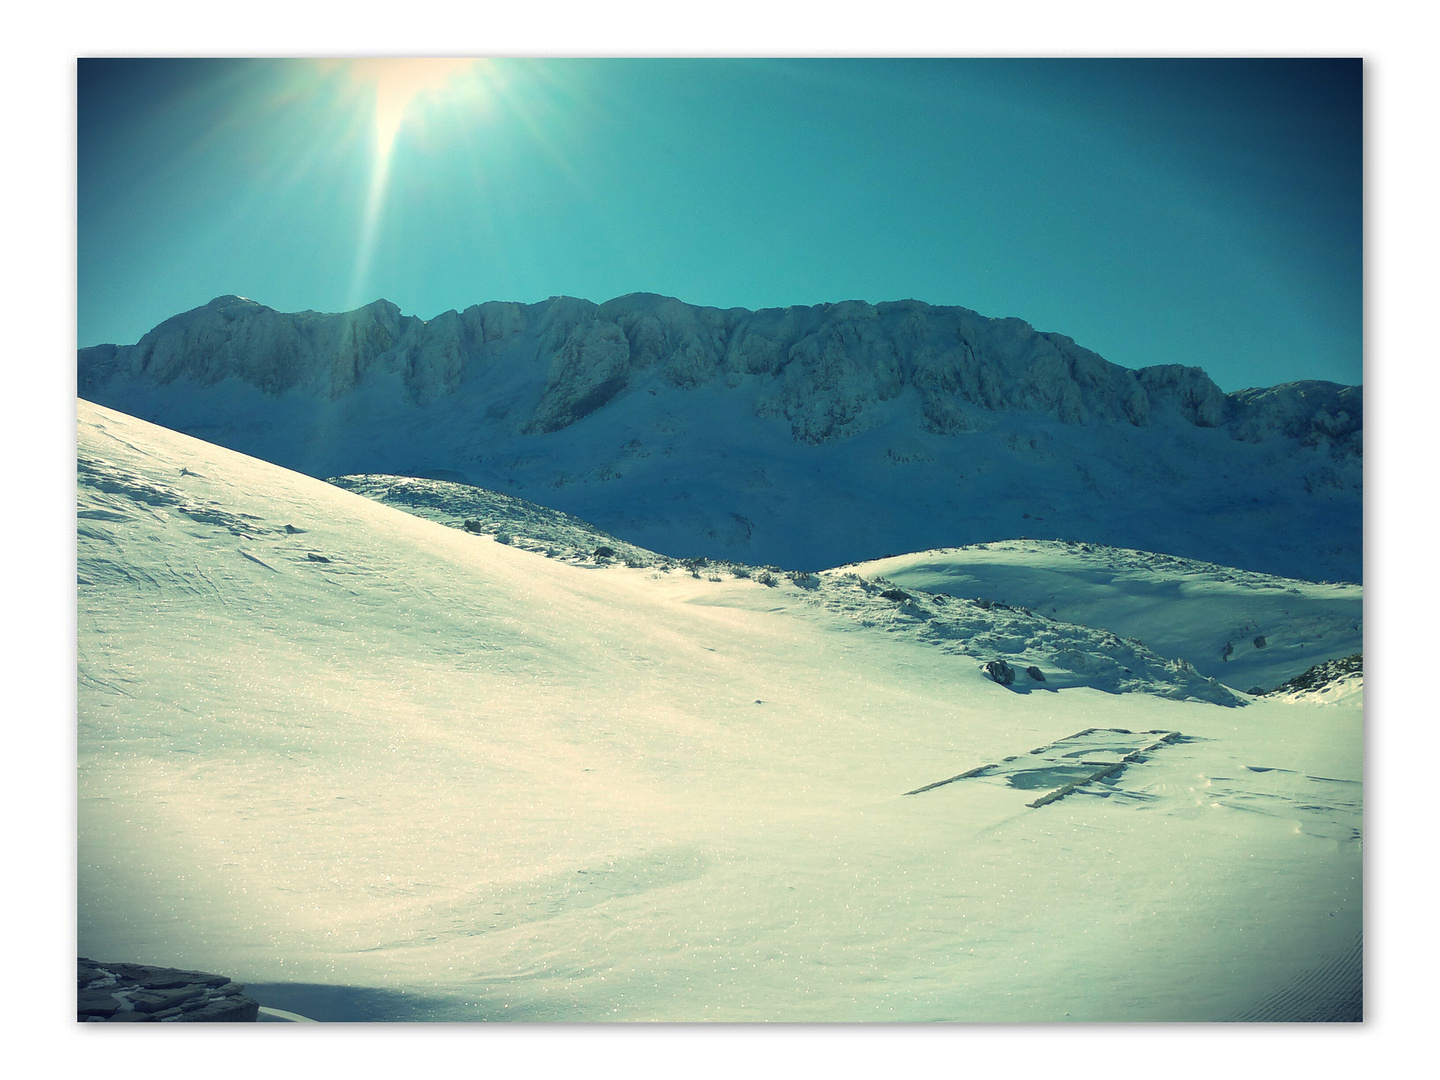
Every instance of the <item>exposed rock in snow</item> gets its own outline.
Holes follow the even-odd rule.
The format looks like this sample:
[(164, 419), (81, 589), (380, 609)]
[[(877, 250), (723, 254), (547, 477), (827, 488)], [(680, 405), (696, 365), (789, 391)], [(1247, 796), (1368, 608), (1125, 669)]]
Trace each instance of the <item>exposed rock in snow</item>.
[(553, 357), (546, 389), (526, 430), (535, 433), (548, 433), (570, 425), (595, 411), (624, 389), (628, 380), (630, 351), (627, 339), (615, 324), (596, 319), (583, 324), (570, 333)]
[(1015, 682), (1015, 670), (1004, 661), (998, 659), (987, 662), (984, 666), (985, 671), (993, 680), (1002, 685), (1009, 686)]
[(516, 547), (575, 560), (603, 558), (618, 559), (633, 567), (678, 566), (680, 562), (624, 541), (572, 515), (502, 493), (453, 482), (386, 475), (361, 475), (329, 478), (331, 484), (422, 517), (479, 535), (509, 535)]
[(1168, 400), (1176, 405), (1186, 420), (1199, 427), (1219, 427), (1226, 418), (1228, 399), (1200, 368), (1171, 365), (1161, 365), (1137, 371), (1137, 378), (1151, 400)]
[(260, 1004), (243, 994), (245, 988), (223, 975), (128, 963), (101, 963), (82, 957), (77, 960), (77, 1017), (80, 1022), (100, 1021), (121, 1022), (237, 1022), (256, 1021)]
[(1313, 700), (1331, 702), (1343, 700), (1363, 691), (1363, 656), (1359, 653), (1318, 664), (1271, 691), (1269, 696), (1278, 697), (1290, 700)]
[(738, 313), (690, 306), (674, 299), (646, 294), (637, 294), (610, 301), (598, 309), (599, 318), (611, 321), (620, 329), (630, 346), (632, 367), (638, 371), (660, 366), (665, 381), (682, 389), (693, 389), (710, 381), (721, 368)]

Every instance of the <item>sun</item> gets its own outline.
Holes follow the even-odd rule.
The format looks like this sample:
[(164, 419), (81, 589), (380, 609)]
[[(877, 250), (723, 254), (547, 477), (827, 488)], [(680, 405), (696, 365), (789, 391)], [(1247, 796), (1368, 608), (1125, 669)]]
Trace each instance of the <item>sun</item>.
[(476, 59), (416, 58), (372, 58), (349, 61), (348, 72), (352, 80), (374, 89), (374, 110), (375, 148), (378, 158), (388, 158), (411, 103), (421, 96), (442, 94), (454, 87), (464, 75), (474, 75), (483, 61)]

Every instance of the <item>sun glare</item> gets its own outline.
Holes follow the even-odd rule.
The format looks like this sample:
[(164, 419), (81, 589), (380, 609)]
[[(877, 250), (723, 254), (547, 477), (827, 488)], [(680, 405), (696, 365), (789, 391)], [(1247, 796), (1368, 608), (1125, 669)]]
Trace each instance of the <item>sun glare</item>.
[(483, 62), (477, 59), (395, 58), (375, 58), (350, 61), (350, 76), (356, 81), (373, 87), (375, 98), (375, 124), (376, 152), (381, 157), (388, 157), (411, 103), (423, 95), (443, 93), (460, 75), (472, 72)]
[(463, 86), (465, 92), (472, 92), (478, 80), (461, 78), (476, 72), (483, 61), (474, 59), (401, 58), (371, 58), (346, 61), (346, 70), (351, 80), (373, 91), (375, 150), (368, 195), (361, 225), (350, 290), (350, 307), (359, 306), (368, 279), (389, 179), (391, 158), (397, 136), (412, 105), (422, 97), (455, 94)]

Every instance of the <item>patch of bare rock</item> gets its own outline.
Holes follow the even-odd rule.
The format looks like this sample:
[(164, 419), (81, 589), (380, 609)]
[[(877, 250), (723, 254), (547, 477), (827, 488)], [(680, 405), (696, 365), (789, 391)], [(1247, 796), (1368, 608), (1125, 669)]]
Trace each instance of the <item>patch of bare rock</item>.
[(77, 1021), (82, 1022), (252, 1022), (258, 1019), (259, 1003), (243, 994), (244, 987), (221, 975), (128, 963), (101, 963), (82, 957), (77, 960)]

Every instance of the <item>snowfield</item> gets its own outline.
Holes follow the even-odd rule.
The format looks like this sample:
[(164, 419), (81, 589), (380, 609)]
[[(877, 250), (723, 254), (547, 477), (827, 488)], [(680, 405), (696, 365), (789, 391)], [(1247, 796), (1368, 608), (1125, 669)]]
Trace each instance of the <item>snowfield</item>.
[(1088, 544), (1017, 540), (899, 556), (842, 568), (869, 577), (882, 576), (902, 586), (958, 596), (979, 596), (1033, 608), (1054, 617), (1143, 640), (1162, 655), (1183, 657), (1205, 675), (1245, 690), (1258, 686), (1268, 691), (1319, 662), (1362, 651), (1363, 590), (1359, 585), (1287, 579), (1165, 555)]
[[(322, 1019), (851, 1021), (860, 1020), (1359, 1020), (1362, 911), (1362, 701), (1353, 676), (1345, 693), (1247, 697), (1248, 684), (1358, 651), (1360, 588), (1285, 583), (1193, 564), (1137, 568), (1141, 554), (994, 545), (801, 576), (643, 558), (500, 542), (80, 401), (78, 474), (78, 948), (81, 955), (228, 973), (268, 1006)], [(1253, 622), (1276, 643), (1209, 663), (1212, 639)], [(986, 661), (1036, 665), (1047, 679), (997, 683)], [(1142, 673), (1127, 685), (1107, 663)]]

